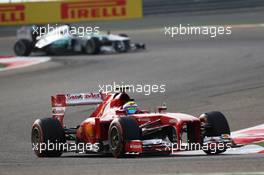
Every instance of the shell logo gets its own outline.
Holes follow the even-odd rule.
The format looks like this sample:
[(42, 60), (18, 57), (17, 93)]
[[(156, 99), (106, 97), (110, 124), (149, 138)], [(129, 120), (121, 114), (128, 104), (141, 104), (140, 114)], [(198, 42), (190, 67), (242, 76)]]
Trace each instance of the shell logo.
[(86, 123), (85, 125), (84, 123), (83, 130), (85, 136), (88, 140), (94, 137), (94, 128), (92, 124), (90, 123)]

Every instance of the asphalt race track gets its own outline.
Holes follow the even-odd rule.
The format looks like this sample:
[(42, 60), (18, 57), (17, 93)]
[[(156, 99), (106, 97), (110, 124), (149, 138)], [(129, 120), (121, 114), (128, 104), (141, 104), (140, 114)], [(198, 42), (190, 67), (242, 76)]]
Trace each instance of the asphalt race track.
[[(165, 101), (170, 111), (189, 113), (195, 115), (214, 110), (222, 111), (228, 118), (232, 131), (254, 126), (263, 123), (264, 115), (264, 27), (258, 26), (244, 26), (240, 25), (232, 29), (232, 35), (214, 38), (194, 36), (189, 36), (170, 38), (164, 35), (163, 24), (176, 25), (172, 17), (157, 18), (160, 22), (151, 17), (144, 19), (146, 29), (128, 30), (128, 34), (136, 41), (146, 42), (148, 50), (137, 53), (101, 55), (95, 56), (78, 55), (54, 56), (51, 62), (17, 70), (0, 72), (0, 134), (0, 174), (83, 174), (162, 174), (185, 173), (230, 172), (264, 172), (264, 156), (255, 154), (245, 155), (191, 156), (172, 156), (168, 157), (156, 156), (139, 157), (120, 159), (95, 155), (77, 155), (69, 153), (65, 154), (60, 158), (37, 158), (31, 150), (30, 137), (32, 123), (37, 117), (50, 117), (50, 95), (67, 92), (82, 92), (99, 91), (98, 85), (110, 84), (114, 81), (118, 83), (139, 84), (166, 84), (166, 93), (162, 94), (157, 93), (146, 96), (142, 94), (132, 94), (140, 106), (152, 109)], [(263, 20), (264, 11), (256, 12), (239, 12), (235, 14), (229, 14), (215, 15), (220, 24), (229, 23), (233, 19), (235, 24), (244, 22), (239, 16), (246, 16), (254, 21), (259, 18), (258, 24)], [(66, 119), (67, 126), (75, 126), (89, 114), (91, 107), (78, 107), (69, 109)], [(12, 49), (15, 37), (0, 37), (0, 55), (13, 55)], [(201, 24), (212, 23), (204, 14), (194, 14), (184, 19), (198, 20)], [(149, 21), (155, 21), (151, 28), (147, 27)], [(210, 14), (210, 20), (214, 19), (214, 14)]]

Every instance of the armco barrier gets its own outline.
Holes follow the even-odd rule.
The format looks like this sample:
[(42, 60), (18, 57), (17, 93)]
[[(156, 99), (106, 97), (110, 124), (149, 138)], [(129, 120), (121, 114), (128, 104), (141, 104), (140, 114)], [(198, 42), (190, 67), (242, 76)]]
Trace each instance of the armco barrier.
[(232, 9), (244, 8), (259, 7), (264, 7), (264, 0), (143, 0), (143, 3), (144, 15), (160, 14), (165, 13), (185, 12), (206, 11), (211, 10)]
[(0, 25), (10, 25), (31, 24), (54, 23), (83, 22), (82, 21), (108, 20), (138, 18), (142, 17), (142, 0), (85, 0), (87, 1), (79, 0), (73, 0), (69, 1), (62, 1), (40, 2), (13, 3), (0, 4)]

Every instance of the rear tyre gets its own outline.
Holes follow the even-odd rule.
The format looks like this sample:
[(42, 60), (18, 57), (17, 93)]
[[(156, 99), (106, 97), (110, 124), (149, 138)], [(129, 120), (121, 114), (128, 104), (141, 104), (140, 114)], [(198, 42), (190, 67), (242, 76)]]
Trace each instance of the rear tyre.
[(56, 53), (55, 49), (54, 49), (49, 45), (48, 47), (47, 45), (45, 52), (46, 50), (46, 55), (52, 56), (56, 55)]
[(17, 56), (29, 56), (31, 52), (33, 49), (33, 43), (30, 41), (25, 39), (21, 39), (17, 41), (14, 46), (14, 51)]
[(83, 52), (86, 54), (96, 54), (100, 53), (100, 41), (96, 38), (92, 38), (88, 40), (87, 40), (83, 48)]
[[(203, 114), (200, 118), (203, 123), (204, 123), (203, 140), (204, 138), (205, 137), (218, 137), (224, 134), (226, 134), (230, 135), (230, 128), (226, 118), (222, 113), (217, 111), (212, 111), (214, 112), (210, 112)], [(222, 150), (216, 149), (211, 150), (209, 149), (207, 150), (202, 150), (207, 154), (218, 154), (222, 153), (226, 151), (226, 149), (220, 149)]]
[(120, 158), (125, 156), (125, 145), (126, 141), (135, 140), (139, 140), (141, 137), (141, 130), (137, 122), (134, 118), (130, 117), (121, 117), (123, 118), (114, 119), (110, 125), (108, 133), (109, 145), (110, 150), (115, 158)]
[(34, 123), (32, 127), (32, 131), (31, 136), (32, 146), (35, 153), (38, 157), (60, 157), (63, 152), (63, 146), (62, 144), (66, 143), (66, 140), (64, 131), (60, 123), (57, 119), (51, 118), (45, 118), (43, 119), (37, 119)]

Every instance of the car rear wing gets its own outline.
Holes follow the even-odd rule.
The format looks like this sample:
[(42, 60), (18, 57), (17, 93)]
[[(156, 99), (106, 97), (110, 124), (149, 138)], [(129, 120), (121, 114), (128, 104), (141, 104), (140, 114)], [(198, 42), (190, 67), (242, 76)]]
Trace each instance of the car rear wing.
[(52, 112), (52, 117), (58, 119), (62, 125), (63, 127), (63, 119), (65, 114), (66, 108), (66, 107), (71, 106), (91, 105), (96, 105), (101, 103), (102, 101), (103, 103), (104, 95), (106, 94), (100, 93), (78, 93), (74, 94), (60, 94), (53, 96), (51, 96)]

